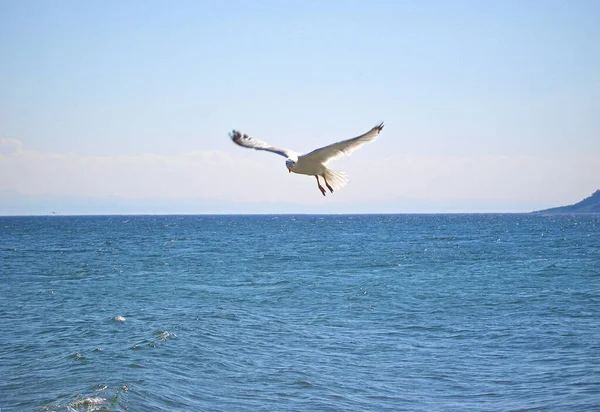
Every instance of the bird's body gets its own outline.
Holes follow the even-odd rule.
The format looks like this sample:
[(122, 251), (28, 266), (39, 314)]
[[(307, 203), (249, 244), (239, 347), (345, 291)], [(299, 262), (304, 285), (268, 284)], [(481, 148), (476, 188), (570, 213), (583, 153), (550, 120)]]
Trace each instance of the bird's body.
[(319, 176), (324, 174), (327, 169), (324, 165), (320, 163), (312, 162), (308, 159), (304, 158), (301, 156), (293, 167), (291, 172), (298, 174), (310, 175), (314, 175)]
[(357, 137), (341, 141), (315, 150), (306, 154), (300, 154), (290, 150), (274, 147), (262, 141), (254, 139), (235, 130), (230, 135), (234, 143), (244, 147), (259, 150), (268, 151), (286, 157), (286, 166), (290, 173), (302, 174), (316, 177), (319, 189), (324, 196), (326, 192), (319, 182), (319, 177), (322, 177), (328, 189), (332, 192), (344, 186), (347, 182), (345, 173), (332, 170), (327, 167), (327, 163), (342, 155), (349, 155), (355, 150), (364, 144), (374, 140), (379, 134), (384, 126), (382, 122), (366, 133)]

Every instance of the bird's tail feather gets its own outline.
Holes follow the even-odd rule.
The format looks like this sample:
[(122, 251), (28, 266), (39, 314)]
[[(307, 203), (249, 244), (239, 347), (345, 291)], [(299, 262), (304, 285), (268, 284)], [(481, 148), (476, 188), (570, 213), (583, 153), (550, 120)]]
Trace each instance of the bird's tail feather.
[(325, 169), (324, 176), (327, 182), (335, 190), (341, 189), (343, 187), (347, 184), (347, 178), (345, 172), (336, 171), (329, 169)]

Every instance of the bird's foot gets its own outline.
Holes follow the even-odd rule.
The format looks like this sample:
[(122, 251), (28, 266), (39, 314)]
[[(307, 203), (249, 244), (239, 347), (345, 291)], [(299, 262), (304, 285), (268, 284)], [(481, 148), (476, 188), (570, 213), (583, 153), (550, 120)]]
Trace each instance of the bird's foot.
[(328, 184), (326, 184), (327, 187), (330, 191), (332, 193), (334, 192), (333, 188)]
[(326, 191), (320, 184), (318, 187), (323, 195), (324, 196), (326, 196)]

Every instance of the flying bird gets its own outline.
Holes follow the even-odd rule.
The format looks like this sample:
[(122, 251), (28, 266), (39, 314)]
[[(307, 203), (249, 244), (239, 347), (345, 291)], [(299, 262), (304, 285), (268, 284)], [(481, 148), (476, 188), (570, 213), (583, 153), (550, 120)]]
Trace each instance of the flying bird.
[(347, 182), (346, 176), (344, 172), (336, 171), (332, 170), (327, 167), (328, 162), (333, 160), (343, 155), (349, 155), (364, 144), (373, 141), (379, 134), (385, 125), (382, 122), (364, 134), (353, 138), (337, 142), (315, 150), (306, 154), (301, 154), (290, 150), (272, 146), (265, 142), (252, 138), (234, 129), (229, 135), (235, 144), (247, 148), (271, 152), (277, 154), (286, 158), (286, 167), (290, 173), (302, 174), (311, 176), (315, 176), (319, 190), (325, 197), (326, 191), (320, 182), (319, 177), (323, 178), (325, 184), (331, 193), (345, 186)]

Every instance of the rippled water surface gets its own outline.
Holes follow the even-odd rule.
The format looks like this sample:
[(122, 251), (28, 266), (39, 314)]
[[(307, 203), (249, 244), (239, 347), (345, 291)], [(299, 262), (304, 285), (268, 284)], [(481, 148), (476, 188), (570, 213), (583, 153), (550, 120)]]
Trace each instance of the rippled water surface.
[(194, 216), (0, 217), (0, 408), (2, 412), (36, 410), (224, 411), (295, 410), (417, 410), (591, 410), (600, 408), (600, 216), (476, 215), (370, 215), (366, 216)]

